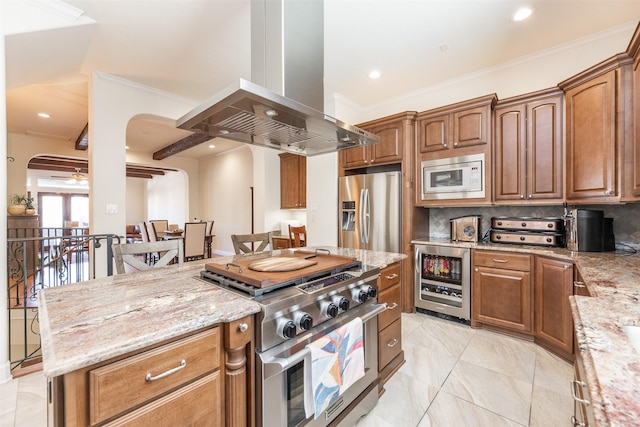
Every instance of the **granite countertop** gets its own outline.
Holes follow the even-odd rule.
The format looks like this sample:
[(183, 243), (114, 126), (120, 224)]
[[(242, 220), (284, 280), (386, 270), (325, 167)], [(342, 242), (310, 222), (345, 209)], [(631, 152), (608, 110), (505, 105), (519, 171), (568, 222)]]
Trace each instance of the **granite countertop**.
[(478, 249), (522, 252), (570, 260), (574, 262), (592, 297), (572, 296), (570, 300), (578, 346), (574, 351), (579, 352), (583, 361), (590, 400), (597, 426), (623, 426), (638, 425), (640, 421), (640, 404), (636, 394), (640, 388), (640, 352), (636, 350), (623, 330), (624, 325), (640, 325), (640, 254), (623, 251), (600, 253), (569, 251), (563, 248), (557, 248), (489, 243), (452, 242), (448, 239), (428, 238), (414, 239), (413, 243), (454, 246)]
[[(233, 260), (235, 256), (213, 258), (123, 275), (117, 275), (59, 287), (44, 289), (38, 293), (40, 325), (43, 359), (43, 373), (48, 377), (58, 376), (218, 323), (229, 322), (260, 311), (260, 305), (250, 299), (211, 284), (198, 278), (206, 263), (216, 263), (225, 264)], [(324, 248), (335, 254), (355, 257), (366, 266), (382, 268), (407, 257), (402, 254), (368, 251), (324, 246), (304, 249)], [(287, 251), (273, 251), (282, 254)]]

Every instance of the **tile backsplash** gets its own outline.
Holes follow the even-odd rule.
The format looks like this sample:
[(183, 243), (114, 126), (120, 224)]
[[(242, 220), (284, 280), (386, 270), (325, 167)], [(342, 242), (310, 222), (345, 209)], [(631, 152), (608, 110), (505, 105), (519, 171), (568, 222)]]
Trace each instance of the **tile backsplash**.
[[(467, 215), (482, 215), (481, 230), (483, 234), (490, 228), (491, 218), (499, 216), (520, 217), (533, 217), (537, 218), (550, 217), (563, 217), (563, 206), (494, 206), (490, 207), (455, 207), (429, 208), (429, 219), (430, 235), (434, 237), (449, 237), (450, 231), (449, 219)], [(614, 218), (613, 224), (616, 243), (628, 244), (637, 249), (640, 247), (640, 204), (632, 204), (608, 205), (593, 205), (577, 206), (578, 208), (603, 210), (605, 217)]]

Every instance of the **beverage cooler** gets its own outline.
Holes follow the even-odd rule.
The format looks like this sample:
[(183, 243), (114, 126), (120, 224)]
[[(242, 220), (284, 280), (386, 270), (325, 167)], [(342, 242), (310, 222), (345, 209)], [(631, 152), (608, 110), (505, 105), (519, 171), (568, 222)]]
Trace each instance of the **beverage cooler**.
[(466, 321), (470, 321), (470, 249), (420, 244), (415, 244), (415, 266), (416, 284), (415, 304), (417, 308), (456, 317)]

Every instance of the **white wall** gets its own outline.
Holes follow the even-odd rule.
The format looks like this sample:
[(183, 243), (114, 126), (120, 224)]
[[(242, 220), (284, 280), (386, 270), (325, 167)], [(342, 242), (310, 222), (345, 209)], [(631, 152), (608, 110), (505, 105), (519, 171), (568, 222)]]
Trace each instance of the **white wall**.
[(168, 220), (170, 224), (177, 224), (182, 228), (185, 222), (195, 219), (189, 216), (188, 192), (189, 184), (187, 174), (181, 171), (176, 172), (169, 172), (162, 176), (156, 176), (152, 179), (146, 181), (147, 203), (147, 219), (152, 220)]
[(216, 155), (210, 156), (201, 161), (201, 182), (200, 186), (202, 191), (203, 220), (214, 220), (213, 234), (215, 234), (212, 246), (215, 252), (223, 254), (233, 254), (234, 250), (231, 241), (231, 234), (249, 234), (251, 230), (251, 187), (254, 186), (253, 157), (252, 152), (247, 145), (237, 149)]
[(128, 177), (126, 180), (126, 225), (134, 225), (140, 222), (148, 219), (147, 213), (147, 198), (146, 183), (147, 179), (141, 178), (132, 178)]

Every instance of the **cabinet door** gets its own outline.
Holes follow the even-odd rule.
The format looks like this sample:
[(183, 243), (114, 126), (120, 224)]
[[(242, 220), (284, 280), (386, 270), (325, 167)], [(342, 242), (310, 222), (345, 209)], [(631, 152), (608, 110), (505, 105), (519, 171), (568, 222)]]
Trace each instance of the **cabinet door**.
[(418, 145), (421, 153), (425, 153), (443, 150), (447, 150), (449, 147), (450, 129), (449, 131), (450, 115), (448, 114), (433, 116), (419, 119), (417, 124), (418, 140)]
[(363, 167), (368, 166), (369, 152), (369, 146), (365, 147), (359, 147), (347, 149), (342, 151), (342, 162), (344, 168), (352, 168)]
[(531, 276), (529, 272), (491, 268), (478, 266), (474, 268), (472, 280), (472, 319), (476, 322), (497, 326), (521, 332), (532, 332), (532, 316), (531, 301), (532, 297)]
[(562, 173), (562, 96), (557, 96), (528, 104), (527, 109), (527, 187), (526, 199), (556, 199), (561, 200), (563, 196)]
[(535, 337), (543, 340), (566, 357), (570, 357), (573, 350), (573, 328), (569, 296), (573, 294), (573, 264), (565, 261), (537, 257), (534, 284), (534, 299), (535, 303), (534, 330)]
[(567, 119), (566, 134), (567, 200), (581, 200), (593, 198), (613, 197), (617, 195), (615, 151), (616, 144), (615, 129), (616, 101), (616, 72), (614, 70), (595, 78), (566, 92), (566, 115)]
[(402, 122), (392, 123), (382, 126), (372, 128), (370, 131), (380, 138), (380, 142), (371, 146), (370, 147), (371, 157), (370, 162), (374, 164), (379, 164), (401, 162), (402, 160), (402, 149), (403, 137)]
[(633, 81), (633, 91), (632, 95), (633, 99), (633, 115), (634, 131), (633, 154), (632, 191), (635, 196), (640, 196), (640, 51), (638, 51), (633, 67), (633, 73), (632, 77)]
[(281, 208), (286, 209), (306, 207), (306, 157), (285, 153), (280, 155), (280, 177), (281, 199)]
[(526, 191), (526, 173), (524, 169), (526, 165), (526, 144), (525, 119), (526, 109), (524, 105), (518, 105), (495, 109), (496, 128), (495, 133), (495, 201), (511, 201), (524, 199)]
[(453, 113), (452, 119), (453, 135), (453, 148), (457, 148), (489, 143), (490, 138), (489, 131), (490, 127), (489, 122), (491, 110), (487, 105), (481, 107), (471, 108)]

